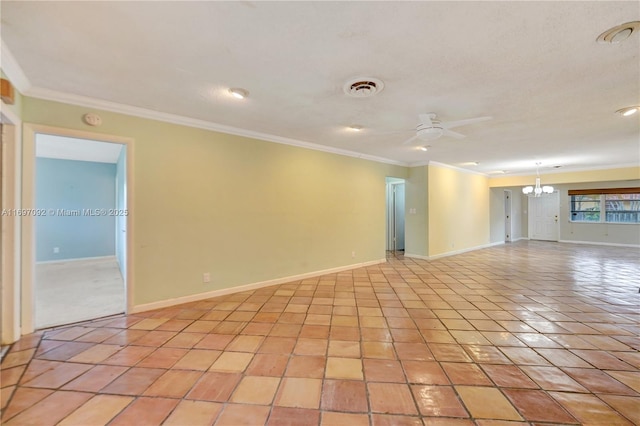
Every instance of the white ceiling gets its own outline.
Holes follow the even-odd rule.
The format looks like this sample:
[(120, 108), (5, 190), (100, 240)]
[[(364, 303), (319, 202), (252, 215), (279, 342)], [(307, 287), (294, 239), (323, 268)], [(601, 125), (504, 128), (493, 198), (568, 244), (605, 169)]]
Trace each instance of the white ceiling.
[(96, 162), (107, 163), (117, 163), (122, 148), (122, 144), (102, 142), (45, 134), (36, 134), (36, 157)]
[[(596, 43), (597, 36), (613, 26), (640, 19), (639, 1), (454, 2), (78, 2), (1, 1), (3, 41), (28, 80), (27, 95), (73, 100), (75, 95), (118, 104), (214, 123), (237, 133), (244, 131), (315, 144), (412, 165), (435, 161), (486, 173), (502, 169), (514, 173), (534, 172), (536, 162), (542, 162), (542, 174), (546, 167), (562, 166), (564, 170), (592, 169), (640, 164), (640, 114), (623, 119), (615, 110), (640, 103), (640, 34), (616, 45)], [(401, 143), (412, 135), (420, 113), (436, 112), (442, 120), (457, 120), (479, 116), (493, 116), (493, 120), (454, 129), (468, 136), (462, 140), (443, 138), (427, 143), (432, 146), (426, 153)], [(385, 89), (373, 98), (358, 99), (345, 96), (341, 87), (353, 77), (376, 77), (384, 81)], [(249, 98), (238, 102), (227, 93), (229, 87), (242, 87), (250, 92)], [(352, 123), (365, 127), (361, 133), (346, 130)], [(463, 165), (476, 160), (480, 165)]]

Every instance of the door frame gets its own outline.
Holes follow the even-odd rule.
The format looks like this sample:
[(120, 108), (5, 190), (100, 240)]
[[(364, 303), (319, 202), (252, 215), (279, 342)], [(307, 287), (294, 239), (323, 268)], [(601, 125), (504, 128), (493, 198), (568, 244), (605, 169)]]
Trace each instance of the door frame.
[[(2, 283), (1, 292), (1, 324), (0, 339), (2, 344), (8, 344), (17, 341), (21, 335), (20, 307), (21, 301), (20, 276), (21, 266), (21, 234), (22, 216), (8, 215), (1, 218), (4, 228), (1, 233), (0, 240), (2, 258), (0, 267), (1, 273), (0, 279)], [(9, 126), (9, 136), (13, 140), (3, 142), (0, 147), (3, 151), (1, 168), (2, 174), (2, 208), (21, 209), (21, 195), (22, 139), (22, 122), (19, 116), (9, 108), (3, 108), (0, 113), (3, 126)]]
[[(134, 218), (135, 212), (133, 208), (134, 192), (134, 140), (131, 138), (49, 126), (29, 123), (24, 123), (23, 138), (22, 179), (22, 201), (23, 209), (35, 209), (35, 161), (36, 157), (35, 146), (36, 134), (47, 134), (59, 136), (93, 140), (101, 142), (124, 144), (126, 149), (126, 167), (127, 188), (126, 201), (128, 212), (126, 223), (127, 227), (126, 247), (125, 308), (125, 313), (131, 312), (133, 306), (134, 282), (134, 249), (133, 245), (134, 233)], [(35, 330), (34, 321), (34, 308), (35, 304), (34, 289), (35, 265), (36, 261), (35, 250), (35, 221), (33, 216), (24, 216), (22, 226), (22, 282), (21, 291), (22, 295), (21, 308), (22, 334), (29, 334)]]

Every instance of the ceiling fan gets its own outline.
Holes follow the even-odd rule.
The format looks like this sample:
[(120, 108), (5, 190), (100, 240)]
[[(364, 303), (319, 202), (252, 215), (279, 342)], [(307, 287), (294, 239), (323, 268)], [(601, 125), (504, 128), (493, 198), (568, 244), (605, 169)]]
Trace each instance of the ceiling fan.
[(447, 122), (440, 121), (435, 113), (419, 114), (420, 123), (416, 128), (416, 134), (404, 142), (403, 145), (409, 144), (416, 139), (428, 141), (434, 140), (439, 138), (442, 136), (448, 136), (460, 139), (465, 137), (464, 135), (450, 130), (451, 129), (457, 127), (493, 119), (487, 116)]

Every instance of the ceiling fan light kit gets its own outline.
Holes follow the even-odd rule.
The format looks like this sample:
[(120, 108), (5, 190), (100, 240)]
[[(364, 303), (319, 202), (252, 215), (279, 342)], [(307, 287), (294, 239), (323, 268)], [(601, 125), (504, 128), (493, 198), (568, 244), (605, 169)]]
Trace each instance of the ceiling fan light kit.
[(630, 106), (615, 111), (625, 117), (630, 116), (636, 113), (640, 110), (640, 106)]
[(640, 21), (632, 21), (630, 22), (624, 23), (616, 26), (600, 34), (596, 40), (600, 43), (617, 44), (629, 38), (631, 35), (640, 31)]

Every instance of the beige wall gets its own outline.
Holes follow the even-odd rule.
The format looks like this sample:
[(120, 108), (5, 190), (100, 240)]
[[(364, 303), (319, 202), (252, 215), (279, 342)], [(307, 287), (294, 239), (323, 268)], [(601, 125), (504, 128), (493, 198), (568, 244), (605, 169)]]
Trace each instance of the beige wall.
[(428, 217), (429, 241), (428, 253), (430, 257), (480, 247), (489, 244), (490, 238), (490, 196), (487, 176), (465, 172), (459, 169), (439, 166), (431, 164), (428, 168), (428, 197), (429, 213)]
[[(405, 186), (405, 197), (406, 201), (405, 212), (405, 254), (410, 256), (427, 257), (428, 253), (428, 199), (427, 195), (428, 191), (428, 166), (410, 167)], [(411, 209), (415, 209), (416, 214), (410, 213)]]
[[(385, 255), (385, 176), (406, 177), (408, 169), (359, 159), (149, 120), (108, 112), (99, 112), (103, 120), (102, 127), (90, 128), (80, 121), (87, 108), (24, 97), (24, 122), (105, 133), (134, 139), (134, 203), (130, 207), (134, 215), (134, 305), (143, 304), (306, 273), (383, 259)], [(212, 284), (202, 284), (203, 272), (211, 272)]]
[[(596, 170), (573, 172), (561, 172), (542, 174), (541, 179), (542, 185), (554, 185), (574, 183), (580, 183), (601, 182), (631, 180), (640, 179), (640, 166), (630, 167)], [(526, 176), (513, 176), (493, 177), (489, 179), (489, 187), (506, 187), (515, 186), (524, 187), (535, 183), (535, 175), (528, 175)]]

